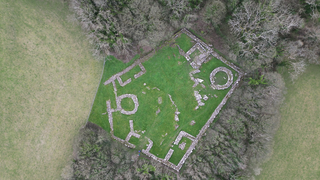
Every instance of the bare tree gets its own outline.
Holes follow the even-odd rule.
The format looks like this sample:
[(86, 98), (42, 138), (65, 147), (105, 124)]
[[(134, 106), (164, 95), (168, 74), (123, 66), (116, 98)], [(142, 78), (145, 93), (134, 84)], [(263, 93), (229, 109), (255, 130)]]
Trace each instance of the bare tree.
[(169, 8), (169, 9), (172, 13), (173, 14), (172, 18), (179, 18), (186, 12), (191, 10), (191, 7), (188, 7), (188, 5), (189, 1), (187, 0), (165, 0), (166, 4)]
[(226, 12), (226, 5), (222, 2), (219, 0), (210, 0), (212, 1), (207, 1), (207, 2), (201, 12), (201, 14), (206, 23), (216, 26), (220, 25), (221, 21), (225, 18)]
[(252, 63), (253, 69), (257, 68), (262, 64), (269, 64), (272, 62), (272, 58), (276, 56), (276, 46), (279, 40), (279, 34), (287, 34), (294, 28), (301, 28), (303, 25), (303, 19), (299, 15), (295, 15), (290, 12), (290, 7), (280, 1), (276, 1), (272, 0), (267, 2), (261, 3), (257, 3), (253, 1), (244, 1), (242, 6), (237, 9), (233, 14), (232, 18), (229, 22), (229, 25), (233, 34), (237, 36), (239, 40), (238, 40), (237, 44), (239, 51), (239, 56)]
[(299, 76), (300, 75), (304, 72), (306, 68), (306, 64), (305, 61), (301, 60), (302, 61), (294, 62), (290, 62), (291, 66), (291, 71), (290, 73), (289, 71), (292, 82), (294, 82)]

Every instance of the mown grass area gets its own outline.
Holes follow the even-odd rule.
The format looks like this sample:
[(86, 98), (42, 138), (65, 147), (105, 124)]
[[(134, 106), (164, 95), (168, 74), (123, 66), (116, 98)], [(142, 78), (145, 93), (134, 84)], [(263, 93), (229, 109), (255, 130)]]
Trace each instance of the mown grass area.
[(73, 140), (79, 130), (86, 122), (101, 74), (103, 63), (96, 60), (91, 56), (91, 47), (81, 29), (78, 25), (68, 22), (67, 17), (70, 13), (67, 5), (61, 1), (38, 0), (26, 1), (20, 0), (14, 1), (0, 0), (0, 120), (0, 179), (59, 179), (63, 169), (71, 159), (73, 148)]
[(309, 65), (304, 74), (296, 80), (294, 84), (289, 80), (288, 74), (284, 74), (286, 83), (287, 91), (285, 102), (281, 109), (281, 124), (275, 137), (275, 142), (273, 154), (270, 160), (262, 166), (262, 170), (261, 175), (257, 176), (256, 179), (292, 180), (313, 179), (320, 179), (320, 110), (320, 65)]
[[(193, 75), (197, 78), (204, 79), (205, 89), (199, 85), (193, 89), (194, 82), (190, 79), (189, 73), (194, 70), (183, 56), (180, 55), (178, 47), (166, 46), (159, 50), (148, 60), (142, 63), (146, 70), (146, 73), (137, 79), (134, 79), (133, 75), (139, 72), (138, 66), (120, 77), (125, 81), (130, 77), (133, 81), (122, 88), (116, 79), (115, 84), (117, 88), (117, 96), (124, 94), (135, 94), (138, 98), (139, 104), (138, 111), (132, 115), (123, 115), (119, 111), (111, 113), (113, 117), (114, 135), (124, 140), (130, 131), (129, 120), (133, 120), (133, 128), (141, 135), (140, 139), (133, 138), (128, 141), (137, 146), (137, 149), (145, 149), (148, 142), (147, 137), (153, 141), (153, 147), (149, 151), (158, 157), (164, 158), (171, 147), (175, 151), (169, 161), (176, 164), (179, 162), (192, 142), (191, 140), (184, 138), (180, 143), (186, 141), (186, 148), (183, 150), (179, 149), (178, 145), (172, 145), (180, 131), (184, 131), (196, 137), (201, 129), (208, 120), (214, 111), (231, 87), (225, 90), (213, 90), (210, 86), (210, 74), (212, 70), (220, 66), (229, 67), (213, 57), (206, 63), (202, 67), (200, 73)], [(112, 57), (106, 63), (104, 72), (89, 120), (94, 123), (99, 125), (110, 133), (110, 128), (106, 106), (106, 100), (111, 100), (111, 108), (116, 109), (116, 100), (112, 83), (105, 85), (103, 83), (116, 73), (123, 70), (134, 62), (132, 59), (127, 65)], [(194, 96), (194, 90), (198, 90), (202, 96), (206, 95), (210, 98), (205, 102), (206, 106), (201, 106), (197, 111), (195, 108), (198, 104)], [(190, 38), (183, 33), (175, 42), (181, 47), (192, 47), (192, 43)], [(178, 122), (174, 120), (176, 107), (180, 113)], [(131, 99), (126, 99), (132, 102), (127, 106), (128, 110), (132, 110), (134, 106)], [(237, 75), (233, 69), (234, 81), (237, 79)], [(196, 122), (194, 125), (189, 125), (192, 120)], [(171, 95), (174, 105), (170, 100)], [(180, 43), (188, 43), (186, 46)]]

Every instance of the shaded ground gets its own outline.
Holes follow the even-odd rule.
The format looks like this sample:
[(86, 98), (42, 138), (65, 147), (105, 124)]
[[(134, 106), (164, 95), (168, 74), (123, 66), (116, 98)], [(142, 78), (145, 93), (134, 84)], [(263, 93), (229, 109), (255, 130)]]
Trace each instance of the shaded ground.
[(320, 159), (319, 155), (320, 143), (320, 92), (320, 66), (310, 65), (306, 70), (306, 72), (293, 84), (286, 77), (286, 82), (288, 90), (285, 102), (281, 109), (281, 113), (282, 117), (281, 121), (281, 125), (275, 137), (275, 143), (273, 156), (267, 163), (262, 166), (262, 171), (260, 176), (257, 176), (257, 179), (277, 179), (282, 180), (286, 179), (290, 180), (297, 179), (320, 179)]
[[(200, 19), (199, 19), (194, 26), (193, 25), (195, 31), (201, 35), (206, 41), (207, 43), (212, 44), (214, 48), (221, 52), (222, 54), (227, 55), (228, 53), (228, 48), (227, 50), (226, 44), (224, 40), (216, 31), (212, 26), (210, 26), (204, 22)], [(227, 29), (227, 25), (221, 25), (220, 29), (223, 31), (226, 29)]]
[(71, 158), (73, 139), (78, 132), (80, 127), (85, 124), (100, 78), (103, 63), (97, 61), (92, 58), (89, 46), (79, 27), (66, 21), (69, 12), (67, 5), (57, 1), (18, 1), (0, 0), (0, 120), (0, 179), (60, 179), (61, 171)]

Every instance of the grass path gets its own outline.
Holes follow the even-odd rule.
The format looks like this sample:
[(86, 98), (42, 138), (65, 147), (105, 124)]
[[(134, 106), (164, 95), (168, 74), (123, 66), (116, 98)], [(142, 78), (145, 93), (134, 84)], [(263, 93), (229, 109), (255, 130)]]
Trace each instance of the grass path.
[(320, 66), (313, 65), (308, 67), (305, 73), (293, 84), (286, 78), (287, 93), (285, 103), (281, 109), (281, 113), (282, 117), (281, 121), (281, 125), (275, 137), (275, 143), (273, 156), (267, 163), (263, 165), (261, 175), (257, 176), (257, 179), (262, 180), (279, 180), (303, 180), (301, 179), (313, 180), (320, 179)]
[(93, 59), (89, 50), (89, 45), (79, 26), (70, 23), (66, 20), (69, 13), (68, 6), (61, 1), (37, 0), (18, 0), (14, 1), (6, 0), (0, 0), (0, 123), (0, 179), (60, 179), (61, 172), (72, 154), (72, 142), (80, 127), (85, 124), (100, 78), (103, 63)]

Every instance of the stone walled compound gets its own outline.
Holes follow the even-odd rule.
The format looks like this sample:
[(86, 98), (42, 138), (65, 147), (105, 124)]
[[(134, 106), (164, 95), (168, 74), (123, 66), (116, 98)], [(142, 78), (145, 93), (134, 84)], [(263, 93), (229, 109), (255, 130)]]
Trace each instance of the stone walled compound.
[[(200, 72), (199, 68), (213, 56), (227, 65), (239, 74), (238, 75), (237, 79), (234, 83), (232, 71), (224, 67), (219, 67), (213, 70), (210, 75), (211, 87), (216, 90), (222, 90), (231, 87), (229, 91), (207, 121), (206, 124), (201, 129), (196, 137), (195, 137), (184, 131), (180, 131), (173, 144), (177, 146), (183, 137), (190, 139), (192, 142), (183, 157), (177, 165), (174, 164), (168, 161), (172, 155), (174, 150), (170, 148), (164, 159), (158, 157), (150, 152), (154, 142), (148, 138), (148, 143), (147, 148), (142, 150), (142, 152), (151, 158), (168, 166), (177, 171), (179, 171), (188, 157), (192, 152), (200, 139), (223, 107), (239, 83), (244, 74), (240, 69), (219, 55), (209, 46), (186, 29), (182, 29), (173, 36), (173, 41), (183, 33), (190, 37), (195, 43), (192, 48), (185, 52), (178, 46), (180, 54), (186, 58), (194, 70), (189, 73), (190, 78), (194, 83), (193, 87), (200, 85), (205, 88), (203, 84), (201, 84), (202, 80), (198, 78), (194, 78), (193, 75)], [(133, 125), (134, 121), (132, 120), (129, 121), (130, 127), (130, 131), (125, 139), (122, 139), (114, 135), (113, 122), (113, 118), (112, 113), (119, 111), (123, 114), (129, 115), (134, 114), (138, 110), (139, 104), (137, 96), (133, 94), (125, 94), (118, 96), (117, 93), (116, 80), (119, 82), (120, 86), (125, 86), (134, 80), (130, 78), (124, 82), (122, 81), (121, 76), (137, 66), (140, 66), (141, 71), (133, 76), (135, 80), (147, 72), (142, 63), (142, 62), (146, 61), (156, 53), (154, 51), (140, 59), (137, 60), (131, 65), (119, 73), (115, 74), (104, 83), (104, 85), (112, 84), (113, 85), (117, 108), (112, 110), (110, 100), (106, 101), (107, 112), (112, 136), (115, 139), (121, 142), (125, 145), (131, 148), (135, 148), (135, 144), (129, 143), (130, 138), (133, 136), (140, 139), (140, 135), (134, 131)], [(227, 83), (223, 85), (215, 85), (215, 74), (220, 71), (225, 72), (228, 77)], [(131, 111), (125, 111), (121, 106), (121, 100), (124, 98), (131, 98), (134, 103), (134, 109)], [(202, 102), (202, 99), (206, 100), (209, 97), (201, 97), (198, 91), (194, 91), (194, 95), (198, 105), (195, 109), (200, 108), (198, 107), (206, 104)], [(197, 48), (201, 54), (191, 60), (190, 56)], [(179, 121), (178, 115), (179, 115), (178, 107), (176, 107), (175, 117), (175, 121)], [(183, 141), (179, 146), (180, 149), (185, 149), (185, 144)], [(176, 106), (170, 95), (168, 94), (173, 105)]]

